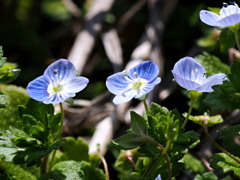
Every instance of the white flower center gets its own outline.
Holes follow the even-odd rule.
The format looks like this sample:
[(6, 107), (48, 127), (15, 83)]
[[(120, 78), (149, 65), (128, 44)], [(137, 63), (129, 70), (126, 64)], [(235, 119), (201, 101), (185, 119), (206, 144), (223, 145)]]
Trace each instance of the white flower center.
[(62, 91), (63, 89), (63, 85), (59, 84), (55, 85), (51, 84), (48, 86), (48, 90), (47, 91), (51, 94), (55, 94)]

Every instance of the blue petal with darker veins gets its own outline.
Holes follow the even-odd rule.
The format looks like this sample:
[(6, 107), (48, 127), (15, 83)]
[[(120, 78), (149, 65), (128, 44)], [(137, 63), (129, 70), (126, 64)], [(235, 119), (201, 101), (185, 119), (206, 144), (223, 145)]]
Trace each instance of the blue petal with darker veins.
[(159, 69), (157, 65), (151, 61), (145, 61), (141, 63), (131, 69), (127, 72), (127, 75), (132, 79), (136, 79), (136, 77), (134, 73), (137, 73), (138, 77), (145, 79), (149, 81), (153, 80), (157, 75), (158, 77), (159, 71)]
[(211, 92), (213, 91), (212, 86), (222, 84), (225, 79), (226, 81), (226, 74), (222, 73), (217, 73), (219, 74), (215, 74), (207, 78), (204, 84), (200, 87), (196, 89), (197, 91), (202, 92)]
[(48, 66), (49, 67), (45, 70), (44, 75), (47, 76), (54, 81), (59, 82), (59, 81), (63, 81), (69, 78), (72, 78), (76, 76), (76, 70), (73, 64), (69, 61), (65, 59), (61, 59), (57, 61)]
[(119, 73), (114, 74), (108, 77), (106, 83), (106, 85), (108, 89), (111, 93), (116, 94), (120, 93), (125, 90), (124, 89), (128, 87), (129, 83), (126, 79), (123, 74), (123, 72), (119, 72)]
[(50, 83), (50, 79), (47, 77), (43, 75), (41, 76), (40, 76), (29, 83), (26, 89), (27, 89), (28, 93), (31, 98), (36, 100), (38, 101), (42, 101), (48, 98), (49, 97), (49, 93), (47, 92), (48, 86)]

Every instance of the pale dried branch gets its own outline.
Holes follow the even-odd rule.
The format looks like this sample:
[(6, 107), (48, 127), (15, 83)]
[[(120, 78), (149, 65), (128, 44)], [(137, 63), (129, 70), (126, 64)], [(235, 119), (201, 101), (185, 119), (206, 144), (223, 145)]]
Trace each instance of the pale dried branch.
[(120, 40), (117, 33), (116, 29), (110, 29), (110, 30), (106, 32), (102, 35), (102, 39), (105, 50), (106, 53), (109, 59), (112, 63), (113, 64), (114, 72), (118, 72), (118, 71), (122, 70), (123, 65), (123, 61), (122, 50)]
[(77, 36), (70, 52), (68, 58), (74, 65), (80, 74), (81, 74), (84, 67), (95, 44), (96, 38), (99, 34), (102, 28), (102, 25), (103, 19), (106, 13), (111, 9), (112, 5), (114, 2), (114, 0), (96, 0), (94, 1), (93, 1), (88, 13), (87, 14), (85, 18), (85, 24), (84, 28)]

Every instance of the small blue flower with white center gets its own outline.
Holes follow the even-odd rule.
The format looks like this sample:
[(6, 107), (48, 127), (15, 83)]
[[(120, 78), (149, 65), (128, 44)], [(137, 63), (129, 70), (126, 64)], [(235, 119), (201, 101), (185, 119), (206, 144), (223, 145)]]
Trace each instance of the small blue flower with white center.
[(75, 96), (77, 92), (78, 92), (84, 89), (87, 85), (89, 81), (87, 78), (83, 77), (77, 77), (76, 74), (76, 70), (73, 64), (69, 61), (65, 59), (60, 59), (48, 66), (43, 75), (38, 77), (29, 83), (26, 89), (27, 89), (29, 96), (33, 99), (38, 100), (36, 101), (41, 101), (46, 104), (56, 103), (60, 103), (63, 102), (69, 98)]
[(194, 59), (190, 57), (185, 57), (181, 59), (174, 65), (172, 72), (172, 73), (177, 83), (182, 87), (190, 91), (207, 92), (211, 92), (213, 91), (212, 86), (220, 84), (222, 84), (225, 79), (226, 81), (226, 74), (222, 73), (215, 74), (207, 78), (206, 76), (206, 72), (203, 66), (200, 64)]
[(133, 98), (140, 98), (147, 94), (148, 93), (153, 89), (155, 85), (159, 84), (161, 80), (160, 77), (157, 77), (159, 73), (159, 69), (157, 65), (154, 63), (150, 61), (145, 61), (127, 71), (119, 72), (108, 77), (106, 83), (108, 90), (112, 93), (116, 95), (112, 102), (115, 104), (120, 104), (128, 101), (132, 99)]
[(202, 22), (208, 25), (216, 27), (227, 27), (235, 25), (239, 23), (240, 23), (240, 9), (236, 3), (234, 2), (229, 5), (227, 3), (223, 3), (223, 7), (221, 8), (220, 13), (219, 15), (213, 12), (205, 10), (201, 10), (200, 13), (200, 18)]
[(162, 180), (161, 177), (160, 173), (156, 178), (155, 180)]

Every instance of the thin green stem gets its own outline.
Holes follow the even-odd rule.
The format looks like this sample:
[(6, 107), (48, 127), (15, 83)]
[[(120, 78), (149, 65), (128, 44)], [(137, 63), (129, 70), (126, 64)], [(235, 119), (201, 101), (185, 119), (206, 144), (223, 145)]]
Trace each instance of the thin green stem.
[(148, 111), (148, 107), (146, 101), (147, 100), (143, 100), (144, 105), (146, 112), (147, 116), (149, 112)]
[(60, 125), (59, 138), (61, 138), (62, 130), (63, 130), (64, 116), (64, 111), (62, 103), (58, 104), (60, 105), (61, 115)]
[(239, 34), (238, 30), (234, 30), (233, 32), (234, 32), (235, 39), (237, 46), (237, 47), (240, 52), (240, 45)]
[(47, 172), (47, 168), (48, 156), (45, 156), (42, 161), (41, 168), (41, 174), (45, 174)]
[[(61, 137), (62, 132), (63, 128), (64, 118), (64, 111), (62, 103), (59, 103), (60, 107), (61, 115), (60, 125), (59, 132), (57, 139), (60, 139)], [(56, 149), (55, 151), (54, 149), (51, 157), (51, 162), (50, 160), (48, 170), (49, 172), (52, 168), (54, 161), (56, 153)]]
[(235, 161), (240, 164), (240, 160), (235, 157), (222, 147), (217, 143), (216, 143), (212, 137), (210, 135), (208, 131), (207, 125), (205, 124), (204, 123), (203, 128), (205, 133), (207, 137), (216, 148), (220, 151), (224, 153), (234, 160)]
[(162, 152), (158, 157), (154, 163), (152, 164), (151, 165), (148, 169), (144, 174), (144, 178), (145, 177), (152, 172), (155, 166), (158, 165), (161, 160), (161, 156), (164, 155), (165, 158), (167, 163), (168, 172), (168, 176), (169, 180), (171, 180), (172, 179), (171, 166), (169, 157), (167, 153), (167, 151), (170, 146), (171, 142), (169, 144), (169, 141), (168, 141), (165, 149), (160, 143), (149, 137), (147, 137), (147, 139), (150, 143), (151, 142), (159, 147), (162, 151)]
[(52, 171), (51, 170), (53, 166), (54, 159), (56, 154), (56, 150), (53, 150), (53, 151), (50, 162), (49, 163), (48, 167), (48, 171)]
[(191, 98), (190, 106), (186, 117), (181, 127), (183, 129), (186, 125), (190, 115), (192, 111), (195, 100), (195, 98)]

